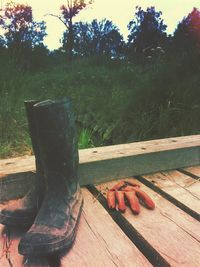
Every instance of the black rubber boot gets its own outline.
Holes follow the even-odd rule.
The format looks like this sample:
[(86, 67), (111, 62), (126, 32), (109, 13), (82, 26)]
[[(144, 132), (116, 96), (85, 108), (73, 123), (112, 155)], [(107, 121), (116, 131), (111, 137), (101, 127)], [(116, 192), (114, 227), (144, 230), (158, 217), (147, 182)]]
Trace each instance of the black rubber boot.
[(36, 176), (34, 181), (29, 192), (23, 197), (18, 199), (10, 200), (6, 202), (3, 208), (0, 213), (0, 223), (1, 223), (7, 226), (27, 227), (31, 226), (36, 216), (41, 202), (42, 202), (42, 198), (44, 187), (44, 178), (42, 164), (41, 164), (39, 148), (37, 138), (36, 125), (33, 110), (33, 106), (39, 101), (26, 101), (25, 104), (26, 111), (28, 122), (29, 129), (32, 143), (33, 151), (35, 155), (36, 172)]
[(41, 156), (45, 172), (46, 186), (47, 190), (42, 205), (33, 225), (21, 240), (19, 246), (19, 254), (27, 255), (52, 254), (65, 251), (71, 247), (74, 241), (83, 203), (81, 191), (78, 182), (78, 152), (74, 118), (71, 109), (71, 104), (70, 100), (57, 102), (47, 101), (39, 103), (34, 106), (35, 115), (38, 129), (38, 134)]

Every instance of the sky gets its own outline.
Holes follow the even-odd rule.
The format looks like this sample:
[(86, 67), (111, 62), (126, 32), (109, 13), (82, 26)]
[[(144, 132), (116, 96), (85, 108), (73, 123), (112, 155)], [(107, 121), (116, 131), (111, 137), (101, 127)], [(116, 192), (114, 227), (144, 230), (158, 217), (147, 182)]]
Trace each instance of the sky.
[[(140, 6), (144, 9), (151, 6), (155, 6), (157, 11), (162, 11), (162, 17), (167, 25), (167, 33), (172, 34), (176, 27), (178, 22), (185, 16), (195, 7), (200, 8), (200, 0), (94, 0), (94, 3), (79, 13), (79, 14), (74, 20), (74, 22), (81, 21), (89, 22), (95, 19), (101, 20), (105, 18), (112, 21), (116, 25), (117, 25), (120, 31), (123, 35), (126, 41), (128, 33), (127, 24), (134, 18), (135, 10), (135, 6)], [(52, 14), (59, 15), (60, 10), (60, 6), (66, 3), (66, 0), (19, 0), (14, 2), (20, 3), (24, 3), (32, 6), (34, 19), (38, 21), (42, 20), (46, 21), (47, 29), (47, 36), (44, 41), (45, 45), (47, 45), (50, 50), (56, 49), (61, 46), (60, 40), (65, 30), (65, 26), (56, 18), (51, 16), (45, 15), (50, 13)], [(1, 0), (4, 6), (7, 0)]]

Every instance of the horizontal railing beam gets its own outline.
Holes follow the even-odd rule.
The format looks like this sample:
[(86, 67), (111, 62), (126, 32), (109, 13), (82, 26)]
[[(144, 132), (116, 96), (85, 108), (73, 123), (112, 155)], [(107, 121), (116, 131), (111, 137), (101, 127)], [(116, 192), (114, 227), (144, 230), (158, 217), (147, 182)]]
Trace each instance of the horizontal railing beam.
[[(154, 172), (192, 166), (200, 164), (200, 135), (187, 136), (170, 138), (124, 144), (102, 147), (98, 147), (87, 149), (79, 150), (79, 170), (80, 184), (82, 185), (99, 183), (114, 179), (150, 173)], [(15, 198), (24, 195), (26, 191), (30, 188), (34, 178), (35, 165), (34, 160), (34, 156), (25, 156), (21, 157), (0, 160), (0, 169), (1, 197), (0, 201), (8, 199), (12, 197)]]

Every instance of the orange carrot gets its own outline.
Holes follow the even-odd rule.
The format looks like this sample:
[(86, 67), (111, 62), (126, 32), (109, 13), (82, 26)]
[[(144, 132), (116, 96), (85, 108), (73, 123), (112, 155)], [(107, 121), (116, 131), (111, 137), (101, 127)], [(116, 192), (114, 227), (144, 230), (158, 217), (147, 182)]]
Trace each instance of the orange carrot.
[(138, 199), (136, 196), (135, 192), (133, 191), (127, 191), (129, 192), (125, 192), (125, 195), (129, 202), (131, 209), (132, 210), (134, 214), (139, 214), (140, 212), (140, 207)]
[(155, 204), (151, 198), (143, 191), (137, 188), (133, 189), (135, 190), (136, 194), (142, 201), (148, 209), (153, 209), (155, 208)]
[(115, 195), (115, 191), (111, 190), (110, 189), (107, 193), (107, 201), (108, 207), (114, 209), (116, 204), (114, 203), (116, 202)]
[(122, 188), (125, 184), (125, 181), (123, 180), (119, 182), (110, 190), (118, 190)]
[[(129, 185), (127, 186), (122, 190), (126, 192), (133, 191), (135, 190), (136, 186), (131, 186)], [(139, 188), (138, 186), (137, 188)]]
[(122, 191), (116, 191), (116, 196), (118, 203), (118, 209), (123, 212), (127, 209), (126, 208), (124, 198), (124, 192)]

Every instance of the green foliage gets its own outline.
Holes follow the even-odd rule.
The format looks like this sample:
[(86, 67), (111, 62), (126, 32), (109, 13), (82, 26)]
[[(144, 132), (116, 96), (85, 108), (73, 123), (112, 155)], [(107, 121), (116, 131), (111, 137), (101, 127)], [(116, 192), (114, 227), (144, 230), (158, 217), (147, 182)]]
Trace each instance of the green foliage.
[(17, 53), (17, 50), (25, 48), (31, 48), (42, 43), (43, 39), (46, 34), (45, 32), (46, 28), (44, 21), (40, 22), (33, 21), (32, 7), (27, 5), (11, 2), (7, 2), (5, 9), (1, 10), (0, 21), (0, 25), (4, 31), (4, 34), (6, 45), (15, 49), (15, 53)]
[[(31, 62), (28, 68), (19, 68), (19, 63), (17, 59), (17, 55), (5, 47), (0, 35), (0, 60), (5, 63), (0, 65), (0, 157), (4, 157), (27, 153), (31, 153), (31, 142), (29, 137), (23, 101), (30, 99), (42, 100), (47, 99), (59, 99), (69, 97), (73, 100), (77, 128), (79, 135), (79, 148), (83, 148), (145, 140), (200, 133), (200, 106), (199, 102), (200, 96), (200, 67), (199, 32), (195, 24), (199, 19), (199, 11), (195, 9), (180, 23), (174, 37), (170, 37), (164, 50), (157, 46), (165, 35), (166, 27), (162, 21), (160, 12), (156, 12), (154, 8), (149, 8), (145, 11), (138, 7), (136, 21), (131, 22), (129, 26), (132, 36), (129, 40), (134, 47), (138, 46), (142, 52), (142, 56), (136, 57), (130, 62), (124, 56), (115, 57), (110, 53), (104, 52), (109, 46), (113, 49), (111, 41), (108, 45), (107, 41), (116, 37), (111, 30), (111, 36), (96, 45), (95, 49), (102, 45), (103, 49), (100, 57), (88, 54), (88, 58), (74, 58), (73, 62), (66, 61), (61, 50), (49, 54), (47, 49), (42, 45), (33, 47), (30, 54), (23, 50), (25, 58)], [(97, 32), (99, 26), (104, 29), (94, 36), (94, 41), (102, 36), (108, 30), (113, 28), (112, 22), (103, 21), (99, 24), (94, 20), (92, 28), (87, 28), (86, 34), (88, 30)], [(147, 54), (142, 51), (149, 46)], [(181, 47), (182, 39), (185, 45)], [(77, 25), (88, 26), (81, 23)]]
[(174, 33), (174, 40), (175, 46), (179, 46), (182, 50), (189, 50), (195, 48), (199, 49), (199, 45), (200, 37), (199, 32), (200, 34), (200, 26), (199, 28), (200, 22), (200, 10), (196, 8), (193, 8), (192, 12), (191, 12), (185, 17), (183, 19), (178, 25), (177, 28)]
[(34, 59), (40, 56), (40, 62), (44, 61), (40, 54), (44, 55), (41, 52), (45, 50), (44, 46), (42, 43), (44, 38), (46, 34), (46, 26), (44, 21), (40, 22), (34, 21), (32, 11), (32, 7), (27, 5), (12, 2), (8, 2), (5, 6), (5, 8), (0, 11), (0, 29), (3, 34), (3, 37), (0, 37), (0, 47), (7, 48), (7, 60), (11, 60), (16, 62), (18, 66), (23, 69), (34, 69), (37, 64), (37, 69), (41, 65)]
[(80, 132), (78, 145), (79, 149), (83, 149), (93, 147), (92, 140), (92, 131), (91, 131), (87, 129), (84, 129)]
[(74, 43), (73, 23), (73, 18), (75, 17), (84, 9), (89, 5), (93, 4), (93, 0), (69, 0), (71, 1), (67, 1), (67, 4), (60, 7), (61, 12), (61, 16), (58, 16), (52, 15), (59, 18), (59, 20), (63, 22), (66, 27), (67, 31), (68, 35), (67, 33), (66, 43), (64, 46), (66, 50), (68, 55), (68, 59), (70, 60), (72, 59)]
[[(91, 23), (83, 22), (78, 22), (73, 25), (74, 44), (73, 47), (73, 54), (77, 56), (87, 56), (102, 55), (106, 55), (110, 57), (118, 57), (122, 55), (123, 49), (125, 47), (125, 43), (122, 36), (119, 31), (119, 29), (110, 21), (106, 19), (99, 21), (95, 19)], [(63, 36), (63, 48), (65, 48), (66, 42), (68, 37), (69, 31), (67, 30)]]
[[(196, 65), (195, 69), (188, 68), (188, 62), (193, 59), (179, 53), (173, 60), (167, 57), (158, 59), (146, 66), (137, 65), (124, 60), (112, 60), (105, 58), (94, 57), (76, 60), (69, 65), (63, 63), (56, 67), (50, 67), (42, 72), (40, 71), (32, 73), (24, 72), (17, 68), (12, 61), (0, 66), (0, 150), (0, 157), (11, 156), (26, 153), (30, 153), (31, 145), (27, 128), (27, 124), (23, 101), (29, 99), (57, 99), (65, 97), (71, 97), (73, 101), (76, 120), (79, 136), (79, 147), (82, 148), (160, 138), (200, 133), (200, 112), (199, 95), (200, 80), (199, 76), (200, 66)], [(181, 75), (183, 69), (187, 70), (185, 74)]]
[(134, 19), (129, 22), (128, 27), (130, 32), (128, 38), (128, 50), (129, 56), (144, 55), (149, 55), (150, 49), (162, 46), (166, 40), (166, 31), (167, 25), (165, 25), (163, 20), (161, 16), (162, 16), (162, 12), (157, 12), (154, 7), (148, 7), (145, 12), (141, 7), (137, 6), (135, 14)]

